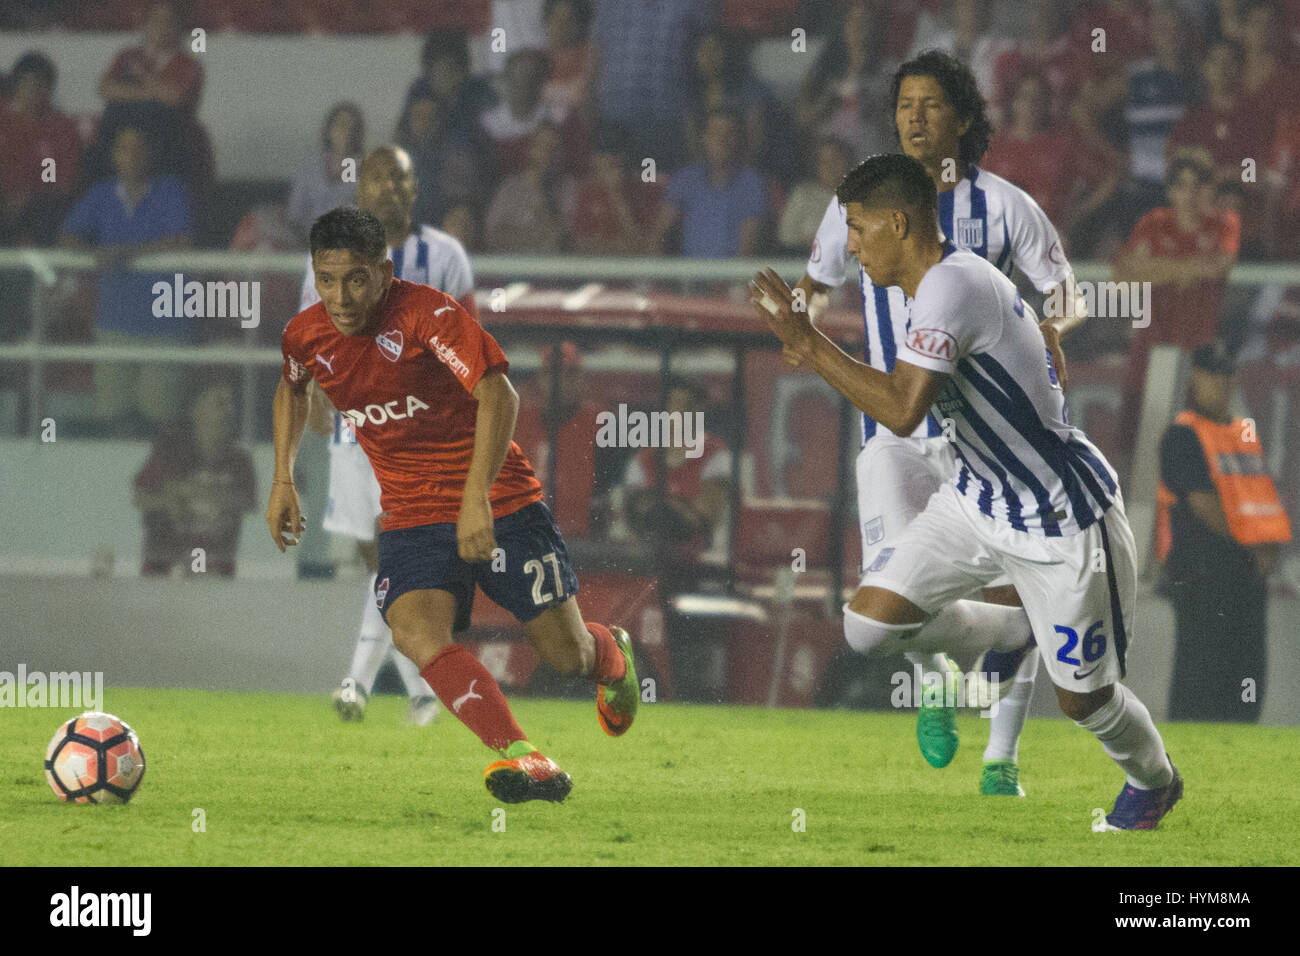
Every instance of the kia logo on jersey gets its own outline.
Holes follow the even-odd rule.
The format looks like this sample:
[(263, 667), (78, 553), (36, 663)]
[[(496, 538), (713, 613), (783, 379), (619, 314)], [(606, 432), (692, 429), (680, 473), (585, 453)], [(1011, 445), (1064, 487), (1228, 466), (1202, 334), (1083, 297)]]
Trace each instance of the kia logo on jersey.
[(955, 339), (945, 331), (935, 329), (918, 328), (911, 330), (907, 342), (907, 347), (916, 353), (932, 358), (948, 361), (955, 359), (957, 349)]
[(390, 587), (390, 582), (387, 576), (376, 586), (376, 600), (377, 608), (382, 609), (388, 592)]
[(401, 331), (382, 332), (377, 335), (375, 341), (382, 354), (391, 361), (396, 362), (401, 356), (403, 345), (403, 335)]

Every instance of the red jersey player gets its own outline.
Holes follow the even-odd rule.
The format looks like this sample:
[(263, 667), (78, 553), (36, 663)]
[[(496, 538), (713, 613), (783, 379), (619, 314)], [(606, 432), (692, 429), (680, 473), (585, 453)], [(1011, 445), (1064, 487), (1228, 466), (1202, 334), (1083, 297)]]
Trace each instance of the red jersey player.
[(273, 403), (275, 475), (266, 517), (274, 541), (282, 551), (302, 534), (303, 522), (291, 473), (307, 414), (307, 384), (313, 378), (353, 425), (381, 488), (382, 518), (376, 600), (399, 650), (412, 660), (439, 698), (488, 746), (502, 756), (485, 771), (486, 788), (501, 802), (562, 801), (572, 788), (569, 776), (528, 742), (495, 679), (468, 650), (453, 641), (453, 632), (467, 626), (475, 584), (519, 620), (543, 659), (562, 673), (582, 673), (598, 684), (597, 717), (605, 732), (618, 737), (632, 725), (639, 697), (630, 639), (624, 630), (583, 621), (576, 603), (577, 578), (528, 460), (512, 440), (519, 399), (507, 377), (508, 361), (497, 343), (454, 299), (433, 288), (395, 279), (382, 224), (367, 212), (341, 207), (321, 216), (311, 228), (310, 245), (316, 285), (322, 301), (293, 317), (282, 334), (283, 375)]

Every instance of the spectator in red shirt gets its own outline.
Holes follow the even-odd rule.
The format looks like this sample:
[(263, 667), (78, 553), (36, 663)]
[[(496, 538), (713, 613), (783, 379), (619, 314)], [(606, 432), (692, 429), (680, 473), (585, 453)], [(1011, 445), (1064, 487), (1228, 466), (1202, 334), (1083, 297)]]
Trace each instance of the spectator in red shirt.
[(75, 120), (53, 108), (52, 101), (57, 75), (53, 62), (41, 52), (27, 52), (18, 58), (10, 75), (12, 97), (0, 106), (0, 233), (0, 243), (19, 245), (42, 245), (51, 244), (78, 180), (81, 146)]
[[(178, 173), (192, 182), (209, 161), (202, 151), (207, 139), (197, 132), (196, 112), (203, 84), (203, 71), (197, 60), (185, 52), (182, 43), (182, 24), (176, 6), (169, 2), (159, 2), (150, 8), (145, 21), (143, 43), (119, 52), (102, 78), (98, 90), (106, 105), (100, 125), (100, 144), (110, 144), (118, 127), (131, 126), (144, 130), (156, 145), (160, 171)], [(95, 171), (102, 172), (105, 164), (101, 157)]]
[(1278, 112), (1292, 99), (1296, 83), (1296, 73), (1287, 63), (1283, 43), (1286, 37), (1285, 26), (1274, 3), (1264, 0), (1221, 0), (1221, 24), (1224, 35), (1241, 43), (1244, 51), (1244, 63), (1242, 71), (1242, 88), (1247, 101), (1271, 124), (1276, 121)]
[(483, 114), (480, 121), (481, 129), (495, 149), (497, 166), (503, 176), (509, 176), (522, 171), (528, 164), (529, 150), (533, 136), (544, 123), (563, 128), (567, 116), (562, 108), (543, 99), (543, 87), (549, 68), (545, 51), (535, 49), (515, 51), (508, 58), (503, 77), (503, 101)]
[[(1203, 102), (1190, 110), (1172, 129), (1167, 146), (1169, 156), (1184, 147), (1201, 147), (1208, 151), (1213, 160), (1215, 185), (1242, 181), (1242, 160), (1249, 157), (1257, 162), (1266, 155), (1274, 128), (1269, 110), (1256, 108), (1242, 93), (1244, 54), (1239, 43), (1224, 39), (1212, 46), (1201, 66), (1204, 88)], [(1258, 242), (1262, 231), (1262, 192), (1253, 189), (1246, 192), (1243, 213), (1243, 243), (1249, 247)]]
[(1010, 120), (992, 139), (981, 166), (1009, 180), (1029, 193), (1039, 204), (1052, 222), (1057, 223), (1064, 235), (1071, 236), (1076, 225), (1085, 222), (1113, 196), (1121, 182), (1118, 170), (1107, 166), (1103, 157), (1092, 155), (1071, 128), (1051, 127), (1051, 93), (1046, 77), (1033, 70), (1023, 73), (1011, 88), (1011, 97), (1004, 112)]
[(602, 131), (592, 160), (591, 171), (578, 183), (570, 226), (574, 251), (589, 255), (652, 255), (657, 253), (654, 231), (662, 204), (662, 189), (658, 181), (643, 182), (625, 140), (614, 126)]
[[(643, 448), (630, 460), (624, 476), (625, 504), (629, 524), (642, 540), (654, 542), (665, 550), (662, 556), (667, 559), (666, 579), (661, 576), (661, 588), (667, 592), (681, 590), (694, 574), (692, 567), (708, 550), (724, 560), (728, 550), (729, 506), (732, 454), (724, 440), (706, 432), (696, 440), (702, 440), (698, 455), (692, 458), (684, 444), (663, 448), (665, 475), (661, 493), (657, 476), (658, 448)], [(667, 411), (684, 417), (703, 413), (707, 395), (702, 385), (677, 378), (669, 384)], [(656, 505), (662, 492), (665, 508), (661, 511)]]
[(234, 391), (228, 383), (216, 383), (198, 392), (191, 411), (192, 429), (183, 430), (166, 429), (154, 442), (150, 456), (134, 481), (134, 503), (142, 512), (144, 535), (141, 574), (148, 576), (168, 576), (178, 565), (186, 570), (198, 570), (195, 548), (202, 548), (205, 573), (226, 577), (233, 577), (243, 514), (256, 508), (256, 486), (251, 455), (235, 443), (231, 422), (235, 420)]
[(993, 118), (995, 128), (999, 128), (1007, 118), (1000, 110), (1009, 103), (1014, 92), (1012, 87), (1024, 72), (1032, 70), (1041, 73), (1051, 88), (1051, 118), (1053, 125), (1061, 125), (1067, 121), (1069, 107), (1073, 97), (1092, 73), (1094, 56), (1087, 45), (1078, 43), (1069, 28), (1069, 8), (1056, 0), (1027, 0), (1025, 13), (1026, 35), (1010, 49), (1002, 53), (994, 63), (994, 83), (995, 95), (991, 103), (998, 111)]
[(545, 40), (549, 63), (549, 73), (543, 88), (543, 101), (567, 115), (576, 114), (582, 118), (584, 127), (590, 128), (594, 120), (594, 89), (595, 53), (590, 38), (590, 29), (593, 12), (590, 0), (546, 0), (544, 7), (544, 22)]
[(804, 139), (832, 136), (847, 142), (858, 156), (893, 150), (896, 146), (893, 125), (884, 109), (896, 63), (885, 55), (886, 31), (880, 28), (884, 12), (875, 5), (859, 0), (845, 9), (840, 31), (828, 40), (800, 88), (794, 110), (796, 129)]
[(1188, 150), (1171, 158), (1168, 175), (1168, 206), (1152, 210), (1138, 222), (1115, 265), (1116, 280), (1149, 282), (1153, 285), (1146, 318), (1150, 324), (1138, 330), (1130, 351), (1125, 404), (1136, 409), (1144, 379), (1149, 350), (1156, 345), (1173, 344), (1190, 351), (1216, 338), (1227, 277), (1237, 259), (1240, 237), (1240, 221), (1234, 211), (1213, 207), (1212, 162), (1205, 150)]
[(485, 248), (490, 252), (556, 253), (566, 250), (569, 244), (569, 223), (575, 221), (573, 213), (577, 182), (565, 170), (560, 150), (559, 131), (552, 125), (546, 124), (539, 127), (532, 137), (529, 152), (530, 163), (527, 169), (506, 179), (498, 189), (487, 211), (484, 226)]
[[(557, 523), (563, 527), (566, 535), (585, 537), (590, 533), (592, 496), (595, 482), (595, 438), (598, 428), (597, 417), (602, 409), (596, 403), (583, 400), (586, 393), (581, 354), (573, 343), (568, 341), (543, 349), (541, 373), (520, 387), (521, 400), (513, 439), (531, 463), (536, 477), (546, 492)], [(558, 376), (559, 398), (557, 406), (552, 410), (552, 383)], [(557, 475), (552, 498), (549, 476), (554, 469), (562, 469), (562, 480)], [(556, 429), (555, 455), (551, 455), (550, 432), (553, 421)], [(555, 353), (560, 352), (560, 369), (557, 377)]]
[(1300, 256), (1300, 111), (1288, 111), (1280, 114), (1269, 152), (1262, 229), (1265, 252), (1271, 258), (1289, 259)]

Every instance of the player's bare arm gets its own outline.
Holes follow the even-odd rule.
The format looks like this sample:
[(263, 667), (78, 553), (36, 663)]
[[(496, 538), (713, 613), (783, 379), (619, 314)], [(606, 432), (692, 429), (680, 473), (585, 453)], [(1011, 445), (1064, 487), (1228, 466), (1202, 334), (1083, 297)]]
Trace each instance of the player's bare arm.
[(1086, 305), (1078, 289), (1073, 273), (1069, 272), (1061, 284), (1059, 293), (1055, 287), (1048, 292), (1049, 301), (1057, 299), (1063, 304), (1059, 314), (1053, 314), (1053, 310), (1045, 309), (1047, 315), (1038, 325), (1052, 357), (1058, 380), (1063, 389), (1067, 386), (1066, 362), (1061, 343), (1062, 339), (1080, 326), (1087, 318)]
[(293, 482), (293, 468), (302, 434), (307, 420), (309, 404), (306, 382), (294, 387), (282, 379), (278, 386), (273, 405), (273, 442), (275, 454), (275, 469), (266, 516), (266, 520), (274, 542), (281, 552), (286, 551), (286, 545), (296, 545), (305, 527), (297, 491)]
[(513, 436), (519, 405), (519, 396), (503, 372), (488, 372), (478, 383), (472, 395), (478, 402), (475, 432), (475, 443), (457, 525), (457, 538), (460, 557), (467, 562), (490, 560), (495, 546), (490, 489), (505, 462)]
[[(794, 311), (792, 291), (776, 273), (769, 269), (756, 275), (752, 288), (756, 308), (786, 348), (819, 374), (858, 408), (897, 434), (908, 434), (918, 426), (936, 400), (947, 378), (944, 374), (898, 361), (893, 373), (885, 373), (853, 359), (811, 324), (806, 313)], [(775, 313), (763, 304), (763, 296), (775, 303)]]

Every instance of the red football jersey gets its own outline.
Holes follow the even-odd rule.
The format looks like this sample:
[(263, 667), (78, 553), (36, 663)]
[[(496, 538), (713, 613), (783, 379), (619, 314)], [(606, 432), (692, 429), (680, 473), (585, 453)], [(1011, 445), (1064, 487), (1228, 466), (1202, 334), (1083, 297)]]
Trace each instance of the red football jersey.
[[(355, 430), (358, 442), (368, 456), (381, 489), (382, 528), (386, 530), (456, 521), (473, 453), (477, 403), (471, 394), (485, 373), (508, 370), (508, 360), (497, 342), (449, 295), (427, 286), (395, 279), (385, 299), (379, 333), (372, 336), (348, 336), (337, 331), (320, 302), (297, 315), (288, 323), (282, 337), (283, 377), (293, 385), (313, 377)], [(512, 441), (505, 463), (489, 491), (495, 519), (542, 499), (542, 489), (520, 447)]]

